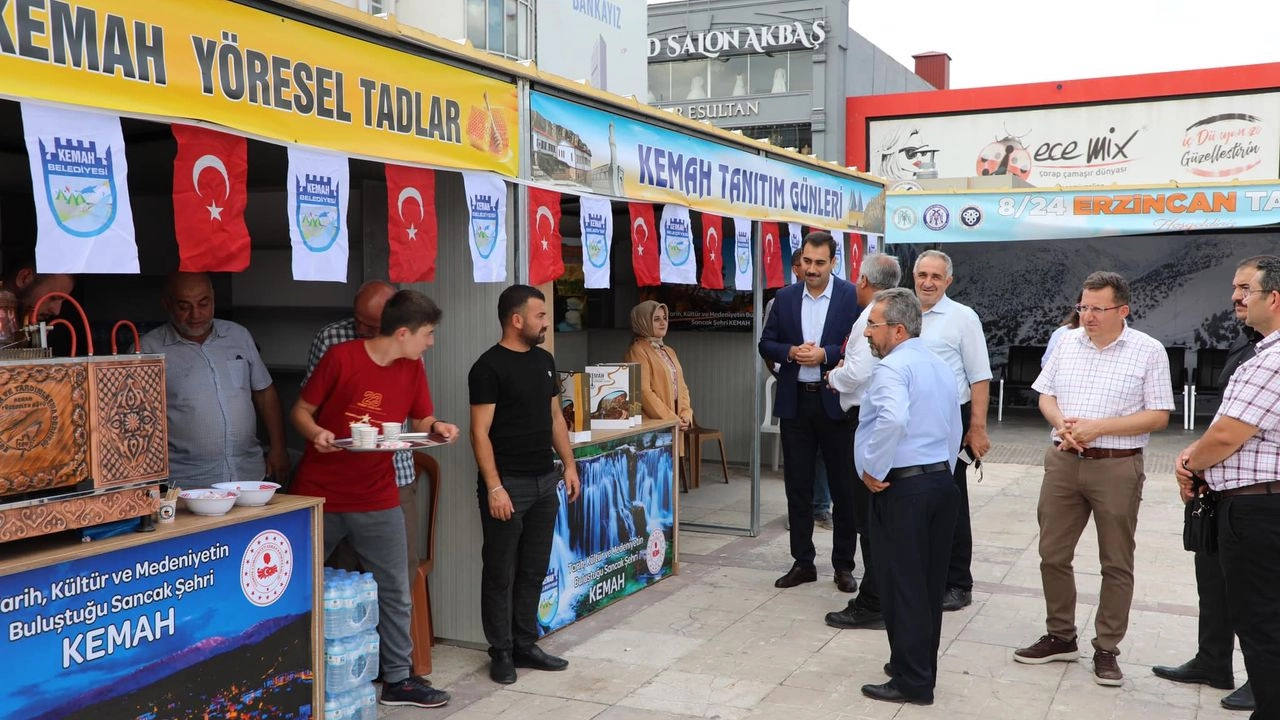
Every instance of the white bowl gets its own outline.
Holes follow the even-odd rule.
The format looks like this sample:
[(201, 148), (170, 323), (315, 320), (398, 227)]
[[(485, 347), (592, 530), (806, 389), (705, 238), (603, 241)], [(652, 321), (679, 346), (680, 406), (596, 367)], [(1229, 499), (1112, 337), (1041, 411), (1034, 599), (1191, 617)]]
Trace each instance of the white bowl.
[(206, 516), (218, 516), (226, 514), (237, 501), (237, 493), (232, 490), (205, 488), (182, 490), (178, 495), (185, 503), (188, 510), (194, 514)]
[(238, 481), (236, 482), (226, 482), (214, 483), (213, 487), (219, 489), (233, 491), (239, 494), (234, 505), (252, 507), (265, 505), (270, 501), (274, 494), (281, 486), (275, 482), (261, 481), (256, 482), (248, 481)]

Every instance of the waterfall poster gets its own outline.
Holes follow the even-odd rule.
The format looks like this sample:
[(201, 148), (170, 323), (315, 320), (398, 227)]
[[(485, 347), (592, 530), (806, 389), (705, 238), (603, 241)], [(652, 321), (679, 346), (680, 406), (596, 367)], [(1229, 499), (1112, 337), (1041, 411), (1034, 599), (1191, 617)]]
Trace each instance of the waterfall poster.
[(561, 483), (561, 500), (550, 561), (537, 611), (542, 635), (569, 624), (672, 574), (674, 555), (674, 459), (671, 427), (575, 448), (575, 457), (582, 486), (581, 498), (575, 503), (567, 503)]

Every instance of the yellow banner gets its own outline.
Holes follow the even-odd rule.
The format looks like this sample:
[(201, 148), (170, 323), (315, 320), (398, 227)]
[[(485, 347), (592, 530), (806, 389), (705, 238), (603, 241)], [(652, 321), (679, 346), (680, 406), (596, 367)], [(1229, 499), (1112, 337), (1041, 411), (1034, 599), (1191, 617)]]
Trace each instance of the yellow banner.
[(0, 93), (17, 99), (37, 99), (132, 113), (203, 120), (265, 138), (377, 158), (517, 175), (519, 153), (518, 103), (516, 85), (226, 1), (200, 0), (141, 2), (134, 0), (0, 0)]

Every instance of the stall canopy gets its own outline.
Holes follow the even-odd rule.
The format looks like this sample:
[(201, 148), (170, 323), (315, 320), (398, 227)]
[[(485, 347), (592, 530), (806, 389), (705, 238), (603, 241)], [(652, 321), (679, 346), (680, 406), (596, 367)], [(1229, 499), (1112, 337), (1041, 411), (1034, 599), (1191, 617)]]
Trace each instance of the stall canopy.
[(1280, 223), (1280, 183), (1271, 181), (1246, 183), (1182, 184), (1134, 187), (1109, 187), (948, 192), (895, 191), (887, 194), (885, 232), (885, 243), (917, 243), (922, 244), (1067, 239), (1196, 231), (1218, 232)]
[(518, 98), (515, 84), (223, 0), (189, 0), (179, 3), (139, 3), (126, 0), (91, 0), (78, 3), (0, 3), (0, 95), (94, 107), (104, 110), (213, 123), (268, 140), (305, 145), (373, 159), (517, 175), (519, 156)]

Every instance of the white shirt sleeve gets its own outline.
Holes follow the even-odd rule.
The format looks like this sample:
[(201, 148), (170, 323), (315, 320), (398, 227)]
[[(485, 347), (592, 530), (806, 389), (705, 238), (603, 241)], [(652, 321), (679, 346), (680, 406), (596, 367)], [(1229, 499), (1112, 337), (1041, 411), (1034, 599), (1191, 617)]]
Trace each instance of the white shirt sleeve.
[(842, 409), (847, 410), (855, 404), (859, 404), (870, 380), (872, 371), (877, 361), (863, 335), (868, 319), (870, 307), (864, 309), (852, 325), (845, 348), (844, 364), (830, 371), (827, 377), (829, 386), (840, 393), (840, 402)]
[(981, 322), (976, 313), (969, 309), (962, 324), (961, 351), (966, 377), (970, 385), (983, 381), (988, 381), (992, 379), (992, 375), (988, 351)]

